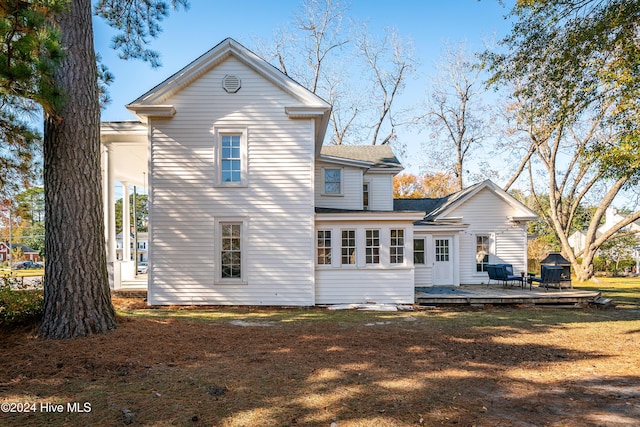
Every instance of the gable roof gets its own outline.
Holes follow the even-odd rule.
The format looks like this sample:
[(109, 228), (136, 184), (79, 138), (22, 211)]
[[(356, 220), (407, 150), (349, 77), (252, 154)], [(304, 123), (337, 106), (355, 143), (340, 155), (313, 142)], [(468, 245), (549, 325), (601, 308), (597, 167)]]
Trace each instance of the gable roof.
[(520, 211), (523, 214), (509, 219), (516, 221), (520, 221), (533, 220), (537, 218), (537, 214), (488, 179), (460, 191), (441, 198), (407, 199), (394, 199), (394, 210), (418, 210), (425, 211), (425, 217), (420, 223), (431, 223), (444, 219), (445, 215), (458, 207), (473, 196), (484, 189), (488, 189), (501, 198), (507, 203)]
[[(10, 244), (12, 250), (19, 249), (20, 249), (23, 254), (30, 253), (37, 253), (39, 252), (31, 248), (26, 245), (19, 243), (11, 243), (11, 246)], [(0, 242), (4, 248), (8, 248), (9, 244), (5, 242)]]
[(321, 147), (321, 156), (335, 158), (360, 161), (369, 163), (369, 168), (400, 171), (404, 168), (388, 145), (330, 145)]
[(331, 109), (331, 105), (289, 77), (260, 57), (233, 39), (227, 38), (174, 74), (139, 97), (126, 106), (144, 122), (149, 117), (170, 117), (176, 114), (174, 106), (165, 104), (172, 96), (229, 58), (234, 57), (297, 100), (297, 104), (285, 107), (285, 112), (292, 118), (313, 118), (316, 122), (316, 145), (318, 150), (324, 139)]

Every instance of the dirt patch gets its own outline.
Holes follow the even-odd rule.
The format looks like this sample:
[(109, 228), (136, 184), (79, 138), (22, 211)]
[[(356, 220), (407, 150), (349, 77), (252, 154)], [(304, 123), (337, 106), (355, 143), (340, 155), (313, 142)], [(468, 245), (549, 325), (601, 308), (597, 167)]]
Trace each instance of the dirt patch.
[[(0, 402), (37, 404), (36, 412), (0, 414), (0, 425), (78, 425), (293, 426), (297, 425), (382, 426), (440, 425), (473, 426), (625, 426), (640, 425), (640, 317), (637, 312), (529, 309), (438, 310), (388, 313), (353, 312), (341, 313), (321, 310), (209, 309), (215, 316), (203, 316), (201, 311), (181, 309), (179, 317), (138, 317), (158, 310), (118, 317), (118, 330), (106, 335), (66, 341), (42, 341), (33, 336), (34, 329), (0, 331)], [(142, 308), (138, 300), (115, 300), (120, 311)], [(62, 413), (47, 412), (48, 404), (64, 406)], [(75, 410), (88, 402), (91, 411)]]

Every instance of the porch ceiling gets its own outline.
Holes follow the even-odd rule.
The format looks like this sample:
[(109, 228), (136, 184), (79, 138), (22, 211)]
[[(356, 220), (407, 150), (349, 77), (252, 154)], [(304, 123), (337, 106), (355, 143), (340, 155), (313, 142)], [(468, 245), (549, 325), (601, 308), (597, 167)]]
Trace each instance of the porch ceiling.
[(148, 146), (147, 127), (139, 122), (103, 122), (101, 125), (101, 140), (103, 145), (108, 148), (108, 161), (113, 169), (114, 174), (113, 178), (121, 182), (126, 182), (132, 185), (143, 186), (147, 185), (146, 181), (148, 176)]
[(114, 143), (110, 144), (109, 161), (113, 163), (114, 179), (134, 185), (142, 187), (147, 187), (146, 181), (148, 174), (148, 149), (146, 143)]

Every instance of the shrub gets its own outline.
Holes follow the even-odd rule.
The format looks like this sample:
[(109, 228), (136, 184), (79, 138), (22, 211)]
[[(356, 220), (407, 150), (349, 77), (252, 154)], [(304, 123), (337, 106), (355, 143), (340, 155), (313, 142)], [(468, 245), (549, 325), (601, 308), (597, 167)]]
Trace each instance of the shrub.
[(1, 279), (3, 280), (0, 284), (0, 325), (14, 325), (26, 323), (38, 320), (42, 317), (44, 300), (42, 289), (21, 289), (17, 284), (18, 282), (14, 279)]

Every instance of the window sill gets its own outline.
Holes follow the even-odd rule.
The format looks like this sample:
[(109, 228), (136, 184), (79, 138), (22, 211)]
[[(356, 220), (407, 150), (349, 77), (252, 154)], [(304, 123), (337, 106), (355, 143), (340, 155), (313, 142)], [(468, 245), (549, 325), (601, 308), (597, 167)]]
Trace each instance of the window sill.
[(238, 183), (218, 183), (214, 184), (214, 187), (219, 188), (244, 188), (248, 187), (248, 183), (244, 182), (240, 182)]
[(248, 285), (248, 282), (240, 280), (219, 280), (215, 282), (214, 281), (214, 286), (223, 286), (236, 285), (240, 285), (244, 286)]
[(344, 194), (340, 193), (321, 193), (321, 196), (326, 197), (344, 197)]

